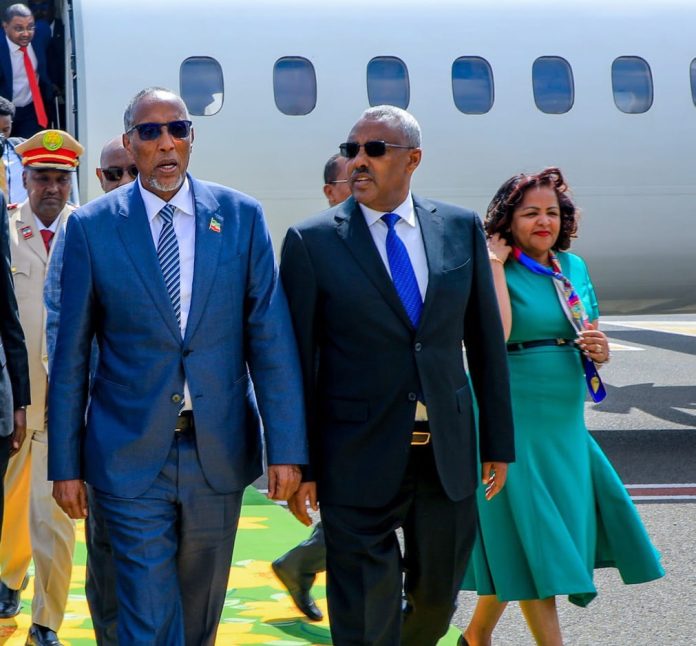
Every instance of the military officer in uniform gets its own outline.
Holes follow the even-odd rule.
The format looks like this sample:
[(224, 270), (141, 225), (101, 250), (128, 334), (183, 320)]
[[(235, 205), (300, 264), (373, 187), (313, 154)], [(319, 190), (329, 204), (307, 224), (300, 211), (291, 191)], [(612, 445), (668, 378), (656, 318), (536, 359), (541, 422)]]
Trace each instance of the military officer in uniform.
[(72, 173), (84, 148), (68, 133), (57, 130), (43, 130), (16, 147), (24, 165), (23, 179), (28, 195), (27, 201), (9, 208), (11, 260), (21, 324), (25, 335), (29, 361), (32, 403), (27, 410), (27, 437), (21, 449), (9, 465), (5, 483), (5, 519), (0, 548), (0, 617), (12, 617), (20, 611), (20, 593), (27, 581), (27, 571), (32, 557), (35, 565), (34, 597), (32, 604), (32, 623), (27, 644), (39, 646), (56, 646), (60, 644), (57, 633), (62, 622), (69, 589), (75, 536), (73, 522), (52, 499), (52, 483), (47, 481), (46, 397), (47, 393), (47, 357), (45, 331), (46, 317), (43, 301), (44, 280), (52, 249), (53, 238), (73, 209), (67, 202), (72, 184)]

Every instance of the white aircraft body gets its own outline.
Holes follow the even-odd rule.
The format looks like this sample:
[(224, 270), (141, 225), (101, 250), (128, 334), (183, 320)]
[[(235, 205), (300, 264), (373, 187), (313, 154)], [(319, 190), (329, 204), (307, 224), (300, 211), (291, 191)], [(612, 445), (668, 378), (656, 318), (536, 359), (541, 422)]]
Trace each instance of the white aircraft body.
[[(579, 240), (572, 247), (588, 261), (604, 313), (695, 311), (696, 302), (696, 4), (691, 0), (418, 0), (65, 0), (62, 7), (66, 30), (66, 57), (75, 77), (67, 89), (68, 125), (86, 147), (80, 171), (82, 201), (101, 194), (94, 173), (102, 143), (123, 130), (122, 113), (129, 99), (142, 88), (155, 85), (179, 91), (194, 88), (189, 103), (196, 133), (190, 170), (195, 176), (232, 186), (262, 201), (276, 247), (289, 226), (324, 208), (322, 169), (365, 107), (393, 96), (419, 119), (423, 132), (423, 160), (414, 177), (414, 192), (474, 208), (482, 215), (499, 184), (514, 173), (534, 171), (550, 165), (562, 167), (582, 212)], [(206, 99), (200, 91), (214, 75), (217, 64), (220, 78)], [(533, 77), (546, 66), (550, 76)], [(368, 95), (368, 74), (376, 83)], [(464, 107), (455, 105), (455, 88)]]

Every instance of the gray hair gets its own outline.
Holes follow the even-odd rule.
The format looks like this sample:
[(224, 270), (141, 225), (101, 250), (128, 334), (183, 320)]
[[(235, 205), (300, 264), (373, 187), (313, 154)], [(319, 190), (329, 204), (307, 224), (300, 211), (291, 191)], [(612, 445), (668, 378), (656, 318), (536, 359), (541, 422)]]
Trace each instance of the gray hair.
[(14, 17), (29, 18), (33, 17), (33, 14), (29, 7), (21, 3), (17, 3), (11, 5), (6, 8), (4, 15), (4, 21), (9, 24)]
[(159, 93), (164, 93), (169, 94), (180, 102), (185, 114), (186, 119), (188, 119), (188, 111), (185, 103), (178, 95), (169, 89), (164, 87), (152, 86), (139, 91), (130, 101), (125, 109), (123, 118), (124, 122), (124, 127), (126, 134), (134, 125), (134, 113), (139, 103), (144, 99)]
[(361, 116), (361, 120), (367, 120), (385, 122), (397, 128), (402, 132), (406, 139), (406, 143), (410, 146), (417, 148), (421, 147), (421, 129), (415, 117), (407, 111), (392, 105), (380, 105), (366, 109)]

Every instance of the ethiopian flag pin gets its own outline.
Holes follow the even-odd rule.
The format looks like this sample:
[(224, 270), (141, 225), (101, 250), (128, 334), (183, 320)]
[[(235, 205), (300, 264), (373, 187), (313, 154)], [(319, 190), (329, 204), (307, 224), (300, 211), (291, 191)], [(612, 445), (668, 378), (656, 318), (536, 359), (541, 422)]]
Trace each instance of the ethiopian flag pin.
[(213, 216), (210, 220), (209, 227), (210, 230), (216, 233), (220, 233), (221, 229), (221, 226), (219, 221), (217, 221)]

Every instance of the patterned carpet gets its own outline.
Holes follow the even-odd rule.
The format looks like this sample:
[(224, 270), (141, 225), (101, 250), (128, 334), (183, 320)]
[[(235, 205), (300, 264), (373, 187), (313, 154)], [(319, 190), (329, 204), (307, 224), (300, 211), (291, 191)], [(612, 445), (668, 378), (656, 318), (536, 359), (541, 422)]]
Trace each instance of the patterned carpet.
[[(301, 525), (284, 509), (268, 500), (254, 489), (250, 487), (246, 492), (236, 542), (225, 607), (216, 642), (217, 646), (233, 646), (247, 644), (262, 644), (270, 646), (299, 646), (332, 644), (327, 620), (317, 623), (304, 620), (270, 569), (270, 562), (309, 535), (309, 530)], [(70, 594), (64, 622), (59, 634), (64, 646), (90, 646), (95, 644), (88, 608), (84, 593), (85, 567), (85, 548), (83, 528), (80, 521)], [(22, 596), (24, 600), (21, 614), (13, 619), (0, 619), (0, 646), (24, 646), (31, 621), (30, 602), (33, 592), (33, 578)], [(313, 593), (319, 605), (326, 616), (325, 579), (323, 574), (318, 577)], [(458, 633), (453, 628), (440, 644), (455, 644)]]

